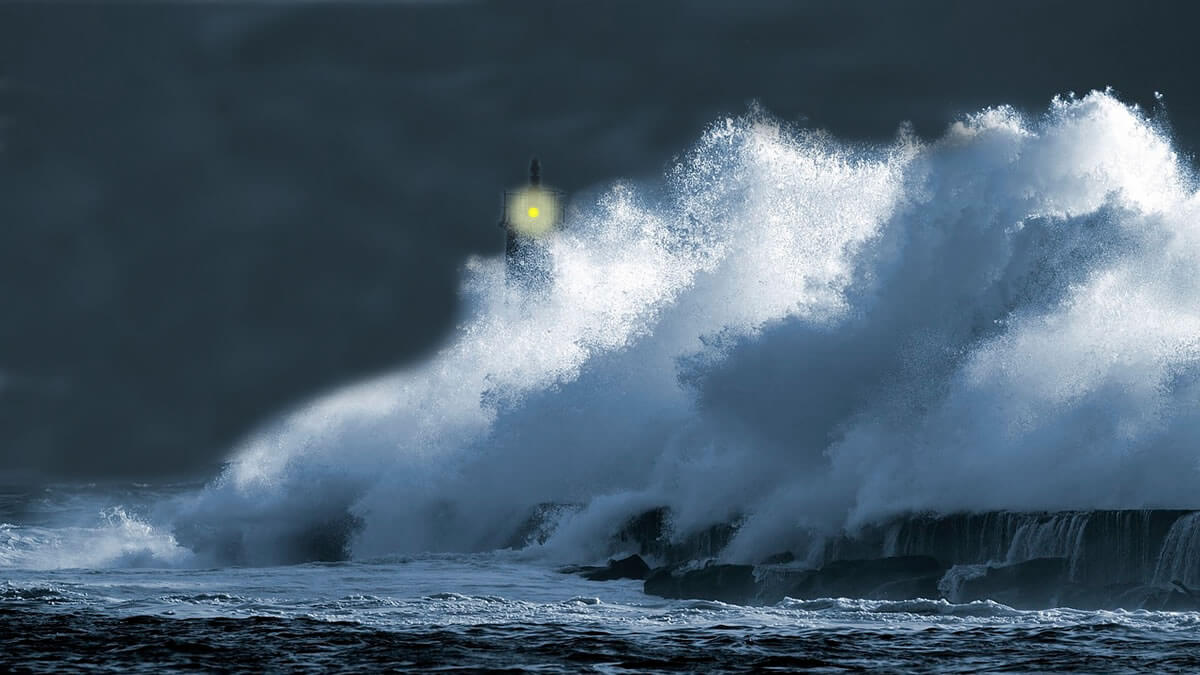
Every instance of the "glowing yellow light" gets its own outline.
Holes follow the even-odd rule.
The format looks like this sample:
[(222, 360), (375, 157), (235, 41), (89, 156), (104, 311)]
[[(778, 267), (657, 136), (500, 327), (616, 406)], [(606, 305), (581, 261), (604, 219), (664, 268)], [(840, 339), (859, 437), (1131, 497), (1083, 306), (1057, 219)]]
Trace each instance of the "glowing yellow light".
[(509, 225), (519, 234), (530, 237), (540, 237), (551, 231), (558, 221), (560, 212), (556, 193), (536, 186), (530, 186), (509, 194), (506, 215)]

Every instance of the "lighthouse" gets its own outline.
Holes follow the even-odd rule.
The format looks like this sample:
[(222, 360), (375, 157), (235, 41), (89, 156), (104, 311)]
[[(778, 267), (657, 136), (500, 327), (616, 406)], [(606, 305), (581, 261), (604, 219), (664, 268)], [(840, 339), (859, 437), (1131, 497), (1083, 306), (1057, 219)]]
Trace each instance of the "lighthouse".
[(540, 162), (535, 158), (531, 160), (528, 184), (519, 189), (505, 192), (503, 214), (499, 225), (506, 230), (506, 275), (509, 283), (517, 282), (529, 288), (542, 286), (549, 282), (550, 261), (545, 248), (545, 239), (555, 231), (561, 222), (561, 212), (562, 192), (542, 185)]

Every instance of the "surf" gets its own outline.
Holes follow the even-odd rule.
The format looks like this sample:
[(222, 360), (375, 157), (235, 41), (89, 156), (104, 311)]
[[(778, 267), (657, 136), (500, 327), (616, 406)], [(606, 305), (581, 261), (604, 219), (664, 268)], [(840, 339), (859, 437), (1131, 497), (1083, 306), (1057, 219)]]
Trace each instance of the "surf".
[(538, 505), (565, 505), (533, 547), (541, 557), (579, 562), (608, 555), (611, 535), (632, 517), (661, 506), (671, 510), (671, 536), (680, 539), (718, 523), (738, 523), (724, 557), (751, 561), (805, 537), (832, 536), (906, 513), (1194, 508), (1200, 402), (1200, 231), (1193, 168), (1179, 157), (1161, 120), (1105, 91), (1056, 99), (1039, 115), (999, 106), (962, 118), (935, 140), (920, 140), (902, 124), (891, 144), (865, 145), (781, 122), (760, 109), (716, 122), (653, 185), (618, 181), (593, 198), (568, 203), (560, 233), (543, 241), (549, 283), (534, 296), (504, 281), (503, 258), (472, 258), (463, 267), (461, 323), (444, 348), (426, 362), (324, 395), (266, 424), (239, 446), (221, 477), (170, 505), (174, 536), (203, 560), (251, 564), (434, 551), (483, 551), (510, 546)]

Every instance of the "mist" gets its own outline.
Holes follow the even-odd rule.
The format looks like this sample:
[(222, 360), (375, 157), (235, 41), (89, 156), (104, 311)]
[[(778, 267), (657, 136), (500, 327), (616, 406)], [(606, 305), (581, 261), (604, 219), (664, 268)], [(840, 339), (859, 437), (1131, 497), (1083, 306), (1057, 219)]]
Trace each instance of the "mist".
[(933, 142), (920, 141), (903, 124), (889, 145), (852, 144), (777, 120), (764, 110), (716, 121), (659, 182), (615, 184), (594, 201), (573, 201), (561, 233), (545, 242), (552, 282), (540, 292), (505, 283), (502, 257), (475, 257), (462, 280), (465, 315), (449, 345), (427, 361), (313, 400), (265, 427), (240, 448), (223, 476), (181, 509), (180, 541), (199, 551), (222, 551), (234, 541), (248, 560), (261, 562), (327, 528), (353, 528), (352, 556), (502, 547), (538, 503), (575, 504), (540, 551), (572, 560), (605, 555), (609, 537), (624, 521), (650, 507), (669, 506), (676, 538), (712, 524), (741, 520), (738, 536), (723, 555), (754, 560), (812, 532), (829, 534), (910, 512), (1184, 507), (1194, 491), (1198, 349), (1197, 199), (1191, 171), (1153, 116), (1102, 91), (1080, 98), (1058, 97), (1038, 116), (999, 106), (966, 116)]

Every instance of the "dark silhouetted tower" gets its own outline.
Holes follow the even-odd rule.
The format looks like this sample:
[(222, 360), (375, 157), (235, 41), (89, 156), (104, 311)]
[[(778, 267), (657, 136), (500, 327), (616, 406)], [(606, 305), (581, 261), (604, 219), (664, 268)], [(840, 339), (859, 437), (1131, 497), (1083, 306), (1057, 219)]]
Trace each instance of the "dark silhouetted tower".
[(542, 240), (551, 233), (559, 223), (561, 195), (558, 191), (543, 187), (541, 183), (540, 162), (535, 158), (531, 160), (528, 185), (522, 189), (505, 193), (504, 210), (500, 224), (506, 231), (506, 272), (508, 283), (518, 283), (530, 290), (542, 288), (550, 281), (550, 260)]

